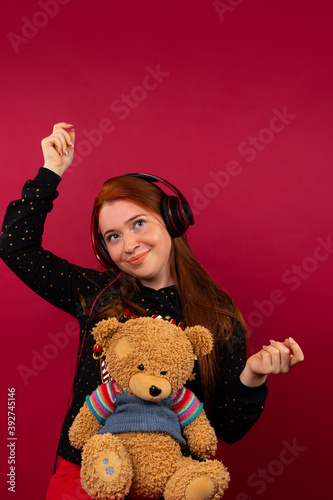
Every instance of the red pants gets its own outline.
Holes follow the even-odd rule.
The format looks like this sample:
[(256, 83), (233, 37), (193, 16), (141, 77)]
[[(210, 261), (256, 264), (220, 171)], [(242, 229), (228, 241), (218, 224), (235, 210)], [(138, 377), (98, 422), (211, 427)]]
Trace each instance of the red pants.
[(91, 500), (91, 497), (82, 489), (80, 481), (80, 466), (70, 462), (60, 457), (59, 460), (59, 466), (56, 472), (52, 477), (46, 495), (46, 500)]

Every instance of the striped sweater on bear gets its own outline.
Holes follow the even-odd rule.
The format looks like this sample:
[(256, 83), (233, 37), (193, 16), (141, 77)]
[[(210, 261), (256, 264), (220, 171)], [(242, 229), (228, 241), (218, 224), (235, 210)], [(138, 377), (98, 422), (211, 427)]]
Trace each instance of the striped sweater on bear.
[[(100, 385), (91, 395), (86, 397), (87, 404), (90, 410), (97, 419), (103, 424), (104, 424), (108, 416), (114, 413), (116, 405), (116, 396), (119, 394), (127, 394), (114, 380)], [(180, 425), (182, 428), (189, 424), (198, 416), (202, 409), (203, 405), (194, 394), (188, 388), (182, 387), (171, 397), (174, 403), (173, 410), (176, 414), (179, 420)]]

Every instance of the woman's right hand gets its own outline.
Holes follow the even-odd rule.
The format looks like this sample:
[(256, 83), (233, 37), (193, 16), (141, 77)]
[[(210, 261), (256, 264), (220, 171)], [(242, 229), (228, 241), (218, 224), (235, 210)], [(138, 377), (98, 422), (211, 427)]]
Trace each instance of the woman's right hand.
[[(53, 133), (48, 137), (44, 138), (41, 142), (44, 159), (44, 167), (49, 169), (61, 176), (72, 163), (74, 155), (74, 150), (75, 132), (72, 125), (62, 121), (61, 123), (55, 124), (53, 128)], [(72, 129), (67, 131), (68, 127)]]

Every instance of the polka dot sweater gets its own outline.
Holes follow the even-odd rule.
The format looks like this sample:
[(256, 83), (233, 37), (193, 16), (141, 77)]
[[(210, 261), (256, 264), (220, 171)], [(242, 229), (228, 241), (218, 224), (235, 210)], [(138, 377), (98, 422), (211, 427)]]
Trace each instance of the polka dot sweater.
[[(59, 442), (58, 455), (77, 464), (81, 463), (81, 452), (70, 446), (68, 438), (68, 430), (87, 396), (91, 394), (101, 382), (100, 361), (93, 358), (94, 341), (90, 331), (96, 323), (94, 316), (105, 304), (105, 294), (100, 294), (105, 287), (112, 290), (119, 274), (118, 269), (103, 272), (74, 265), (42, 248), (42, 238), (45, 220), (48, 212), (52, 210), (54, 201), (58, 195), (57, 187), (62, 178), (46, 168), (41, 168), (35, 178), (26, 182), (23, 188), (21, 198), (10, 203), (5, 214), (0, 240), (0, 256), (16, 275), (35, 292), (50, 303), (75, 317), (80, 325), (80, 332), (76, 373), (73, 383), (73, 391), (72, 401), (64, 421)], [(238, 378), (245, 365), (246, 359), (246, 344), (244, 331), (239, 323), (231, 342), (225, 344), (220, 353), (221, 368), (220, 377), (216, 385), (216, 394), (212, 395), (214, 400), (214, 426), (218, 437), (229, 444), (242, 438), (258, 419), (263, 410), (267, 392), (266, 384), (255, 388), (245, 387)], [(165, 318), (172, 318), (178, 323), (184, 321), (177, 291), (175, 285), (156, 290), (140, 285), (132, 301), (144, 308), (149, 316), (159, 314)], [(196, 364), (187, 386), (203, 401), (203, 396), (200, 381), (200, 373)], [(87, 308), (82, 306), (82, 296), (84, 298)], [(90, 318), (86, 310), (91, 311)]]

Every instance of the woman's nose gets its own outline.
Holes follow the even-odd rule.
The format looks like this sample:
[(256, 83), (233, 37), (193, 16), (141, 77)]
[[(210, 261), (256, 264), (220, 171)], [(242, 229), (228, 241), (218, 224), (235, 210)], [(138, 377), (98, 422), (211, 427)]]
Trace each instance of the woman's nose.
[(135, 235), (129, 232), (125, 237), (124, 235), (124, 249), (125, 253), (132, 253), (139, 245), (139, 244), (136, 239)]

